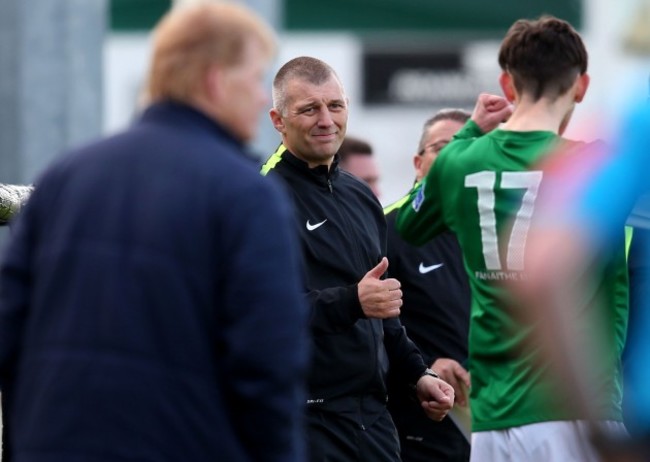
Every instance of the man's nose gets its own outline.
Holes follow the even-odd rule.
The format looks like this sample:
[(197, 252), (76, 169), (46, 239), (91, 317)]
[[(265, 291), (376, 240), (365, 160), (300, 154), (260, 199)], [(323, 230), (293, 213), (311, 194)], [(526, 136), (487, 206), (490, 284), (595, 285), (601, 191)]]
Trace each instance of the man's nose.
[(331, 126), (333, 123), (333, 119), (329, 109), (325, 108), (319, 112), (319, 117), (318, 122), (320, 126)]

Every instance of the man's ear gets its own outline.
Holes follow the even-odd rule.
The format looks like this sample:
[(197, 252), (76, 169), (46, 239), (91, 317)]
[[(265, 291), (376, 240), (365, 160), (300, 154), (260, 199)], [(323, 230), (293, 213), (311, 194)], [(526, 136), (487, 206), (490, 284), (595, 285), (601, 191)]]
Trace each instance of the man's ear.
[(590, 76), (586, 73), (579, 76), (576, 83), (575, 101), (578, 103), (582, 102), (589, 86), (590, 80)]
[(220, 93), (223, 86), (221, 81), (223, 74), (222, 70), (216, 65), (211, 65), (208, 69), (206, 73), (202, 82), (204, 87), (205, 93), (209, 99), (213, 101), (221, 99)]
[(415, 154), (413, 158), (413, 163), (415, 170), (419, 172), (422, 162), (422, 156)]
[(515, 102), (516, 97), (516, 93), (513, 80), (512, 75), (506, 71), (503, 71), (499, 78), (499, 82), (503, 93), (505, 98), (511, 103)]
[(421, 180), (425, 176), (423, 170), (422, 172), (423, 156), (421, 155), (415, 154), (413, 158), (413, 164), (415, 168), (416, 179), (420, 179)]
[(275, 108), (271, 108), (269, 112), (269, 115), (275, 129), (280, 133), (284, 134), (285, 128), (284, 122), (282, 117), (278, 110)]

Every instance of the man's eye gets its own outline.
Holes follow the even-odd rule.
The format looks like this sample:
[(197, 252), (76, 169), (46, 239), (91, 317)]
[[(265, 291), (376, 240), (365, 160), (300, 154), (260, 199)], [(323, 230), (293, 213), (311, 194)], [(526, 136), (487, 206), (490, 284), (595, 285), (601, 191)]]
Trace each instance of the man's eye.
[(439, 153), (448, 143), (444, 143), (440, 144), (434, 145), (433, 149), (435, 153)]

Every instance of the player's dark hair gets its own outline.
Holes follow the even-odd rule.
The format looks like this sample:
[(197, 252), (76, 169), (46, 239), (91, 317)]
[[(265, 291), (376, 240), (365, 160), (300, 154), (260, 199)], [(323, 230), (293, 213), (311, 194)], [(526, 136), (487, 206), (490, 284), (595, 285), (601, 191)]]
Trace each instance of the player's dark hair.
[(509, 72), (512, 76), (516, 90), (521, 94), (525, 93), (532, 96), (536, 102), (543, 96), (555, 98), (563, 94), (571, 88), (577, 76), (586, 74), (588, 62), (587, 51), (579, 34), (568, 22), (551, 16), (543, 16), (536, 20), (518, 20), (511, 26), (502, 43), (499, 54), (499, 64), (503, 70)]

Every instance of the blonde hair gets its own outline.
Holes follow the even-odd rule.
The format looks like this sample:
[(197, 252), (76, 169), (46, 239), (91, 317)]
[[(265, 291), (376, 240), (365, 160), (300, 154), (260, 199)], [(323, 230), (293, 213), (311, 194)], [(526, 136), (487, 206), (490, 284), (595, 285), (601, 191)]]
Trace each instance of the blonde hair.
[(210, 67), (215, 64), (227, 67), (235, 66), (241, 61), (247, 44), (254, 40), (261, 46), (269, 58), (274, 54), (276, 46), (275, 35), (268, 25), (249, 9), (240, 5), (225, 3), (215, 3), (204, 2), (174, 8), (163, 17), (154, 30), (153, 53), (147, 81), (146, 97), (149, 102), (165, 100), (173, 100), (190, 103), (195, 96), (203, 91), (202, 81)]

